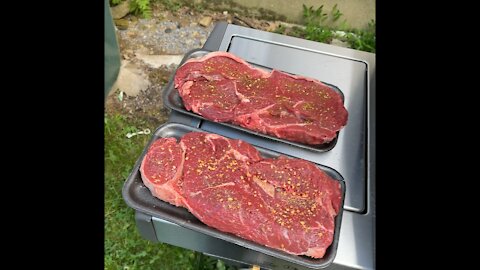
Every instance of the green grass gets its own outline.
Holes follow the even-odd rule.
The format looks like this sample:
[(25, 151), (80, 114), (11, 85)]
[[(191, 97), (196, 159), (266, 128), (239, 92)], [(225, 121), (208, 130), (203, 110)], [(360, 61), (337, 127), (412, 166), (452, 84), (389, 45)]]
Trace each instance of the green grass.
[(195, 256), (194, 252), (163, 244), (155, 244), (141, 238), (136, 228), (133, 209), (129, 208), (123, 200), (121, 193), (123, 184), (144, 147), (149, 140), (149, 136), (135, 136), (130, 139), (126, 138), (126, 133), (146, 128), (154, 129), (154, 127), (148, 127), (142, 120), (130, 120), (120, 115), (105, 116), (105, 128), (104, 132), (105, 140), (105, 269), (193, 269), (191, 265)]
[(133, 168), (135, 162), (152, 135), (143, 135), (126, 138), (126, 134), (148, 128), (153, 132), (157, 127), (140, 119), (130, 118), (120, 115), (105, 115), (104, 129), (105, 147), (104, 151), (105, 157), (105, 219), (104, 268), (109, 270), (128, 269), (135, 269), (190, 270), (223, 270), (230, 269), (222, 261), (200, 254), (200, 253), (166, 244), (149, 242), (141, 237), (136, 227), (134, 217), (134, 210), (128, 207), (123, 200), (121, 193), (124, 182)]

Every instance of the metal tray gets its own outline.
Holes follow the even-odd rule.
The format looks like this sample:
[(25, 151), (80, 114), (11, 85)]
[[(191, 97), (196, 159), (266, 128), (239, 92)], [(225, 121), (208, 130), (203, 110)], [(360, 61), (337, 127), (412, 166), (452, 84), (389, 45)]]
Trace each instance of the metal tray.
[[(269, 139), (292, 145), (305, 149), (318, 152), (325, 152), (331, 150), (336, 144), (339, 134), (337, 131), (337, 136), (331, 141), (327, 143), (318, 145), (311, 145), (290, 141), (261, 133), (232, 124), (223, 122), (214, 122), (227, 126)], [(175, 111), (209, 121), (211, 121), (193, 112), (186, 110), (181, 97), (180, 96), (177, 89), (175, 89), (174, 84), (175, 71), (170, 80), (163, 93), (163, 99), (165, 106)], [(188, 60), (192, 58), (199, 58), (212, 51), (201, 49), (194, 49), (186, 54), (179, 65), (179, 67), (185, 63)], [(344, 102), (344, 95), (338, 87), (334, 85), (322, 82), (340, 94), (343, 102)], [(248, 64), (267, 71), (271, 71), (273, 69), (258, 65), (253, 63)]]
[[(159, 138), (170, 137), (181, 138), (184, 134), (194, 131), (206, 131), (192, 127), (176, 123), (168, 123), (159, 127), (153, 134), (151, 139), (138, 159), (131, 173), (125, 182), (122, 192), (123, 197), (126, 203), (131, 207), (136, 210), (152, 216), (172, 222), (186, 228), (248, 248), (252, 250), (266, 254), (270, 256), (312, 269), (318, 269), (326, 267), (332, 263), (335, 258), (339, 241), (340, 229), (342, 221), (343, 210), (346, 186), (343, 177), (336, 171), (331, 168), (317, 164), (316, 165), (341, 184), (342, 194), (342, 200), (339, 212), (335, 219), (334, 237), (332, 243), (328, 248), (323, 258), (317, 259), (305, 256), (298, 256), (286, 253), (282, 251), (267, 247), (231, 234), (219, 231), (202, 223), (185, 208), (177, 207), (152, 196), (149, 190), (142, 182), (139, 169), (142, 161), (150, 145)], [(254, 146), (264, 158), (272, 158), (280, 156), (279, 153), (259, 147)]]

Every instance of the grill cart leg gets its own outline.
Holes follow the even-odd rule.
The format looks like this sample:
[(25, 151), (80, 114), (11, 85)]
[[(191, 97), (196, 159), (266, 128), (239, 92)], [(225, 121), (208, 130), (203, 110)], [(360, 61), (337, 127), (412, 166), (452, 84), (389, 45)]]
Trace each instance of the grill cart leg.
[(137, 227), (142, 237), (150, 241), (154, 242), (158, 242), (153, 225), (152, 221), (152, 217), (141, 212), (136, 211), (135, 214), (135, 218)]

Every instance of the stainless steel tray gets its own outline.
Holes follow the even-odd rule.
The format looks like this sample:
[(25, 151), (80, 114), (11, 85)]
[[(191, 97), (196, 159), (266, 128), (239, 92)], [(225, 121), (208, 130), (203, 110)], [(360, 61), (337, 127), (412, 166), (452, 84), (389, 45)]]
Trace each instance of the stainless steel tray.
[[(332, 243), (326, 252), (323, 258), (317, 259), (305, 256), (298, 256), (286, 253), (282, 251), (270, 248), (225, 232), (219, 231), (202, 223), (185, 208), (177, 207), (163, 201), (152, 196), (149, 190), (142, 182), (139, 169), (142, 161), (150, 145), (159, 138), (170, 137), (180, 138), (185, 134), (189, 132), (196, 131), (204, 132), (203, 130), (181, 124), (173, 123), (168, 123), (159, 127), (153, 134), (151, 139), (138, 159), (131, 173), (124, 184), (122, 194), (125, 201), (129, 206), (136, 210), (155, 217), (172, 222), (186, 228), (242, 246), (258, 252), (266, 254), (273, 257), (312, 269), (317, 269), (324, 268), (331, 264), (335, 258), (339, 242), (340, 228), (342, 222), (343, 210), (346, 186), (343, 177), (336, 171), (329, 167), (318, 164), (315, 164), (330, 176), (341, 184), (342, 194), (341, 206), (338, 214), (335, 218), (334, 238)], [(274, 158), (280, 156), (279, 153), (259, 147), (254, 146), (264, 158)], [(289, 269), (287, 264), (284, 269)]]
[[(331, 141), (327, 143), (319, 145), (312, 145), (304, 144), (283, 139), (261, 133), (232, 124), (223, 122), (219, 122), (218, 124), (227, 126), (252, 134), (272, 140), (273, 140), (288, 144), (305, 149), (318, 152), (323, 152), (331, 150), (336, 144), (339, 133), (337, 131), (337, 136)], [(193, 112), (186, 110), (178, 91), (174, 86), (174, 79), (175, 73), (171, 78), (163, 93), (163, 99), (165, 106), (178, 112), (192, 116), (209, 122), (209, 120)], [(179, 66), (183, 65), (186, 61), (192, 58), (199, 58), (211, 52), (203, 49), (196, 49), (187, 53), (184, 57)], [(330, 87), (341, 95), (343, 102), (344, 100), (344, 96), (341, 90), (337, 87), (328, 83), (322, 82)], [(255, 63), (248, 63), (254, 66), (268, 71), (272, 70), (270, 68), (254, 64)]]

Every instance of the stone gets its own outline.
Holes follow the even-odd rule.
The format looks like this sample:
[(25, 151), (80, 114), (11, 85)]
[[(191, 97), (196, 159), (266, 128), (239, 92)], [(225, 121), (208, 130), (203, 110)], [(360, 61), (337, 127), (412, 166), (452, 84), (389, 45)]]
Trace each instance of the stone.
[(350, 44), (347, 42), (345, 42), (335, 38), (333, 38), (330, 44), (333, 45), (341, 47), (350, 48)]
[(111, 7), (111, 11), (113, 19), (120, 19), (126, 16), (130, 11), (130, 1), (128, 0), (116, 5), (118, 6)]
[(139, 59), (149, 66), (153, 68), (158, 68), (162, 66), (163, 65), (168, 66), (172, 64), (177, 65), (182, 61), (183, 55), (148, 55), (144, 54), (136, 53), (136, 58)]
[(211, 24), (212, 20), (212, 17), (208, 16), (206, 16), (202, 18), (198, 23), (202, 26), (207, 27)]
[(275, 31), (278, 27), (277, 23), (275, 23), (267, 22), (266, 25), (262, 25), (264, 26), (264, 30), (270, 32), (271, 32)]
[(171, 33), (172, 31), (172, 29), (168, 28), (166, 28), (164, 32), (167, 33)]
[(112, 91), (116, 91), (117, 89), (123, 92), (129, 96), (137, 96), (142, 90), (146, 90), (150, 85), (147, 75), (140, 69), (136, 66), (128, 61), (123, 60), (122, 63), (119, 74), (117, 80), (112, 88)]
[(125, 19), (116, 19), (114, 20), (115, 24), (119, 30), (124, 30), (128, 29), (129, 23), (129, 21)]
[(190, 21), (187, 19), (180, 19), (179, 26), (178, 28), (182, 28), (190, 26)]

